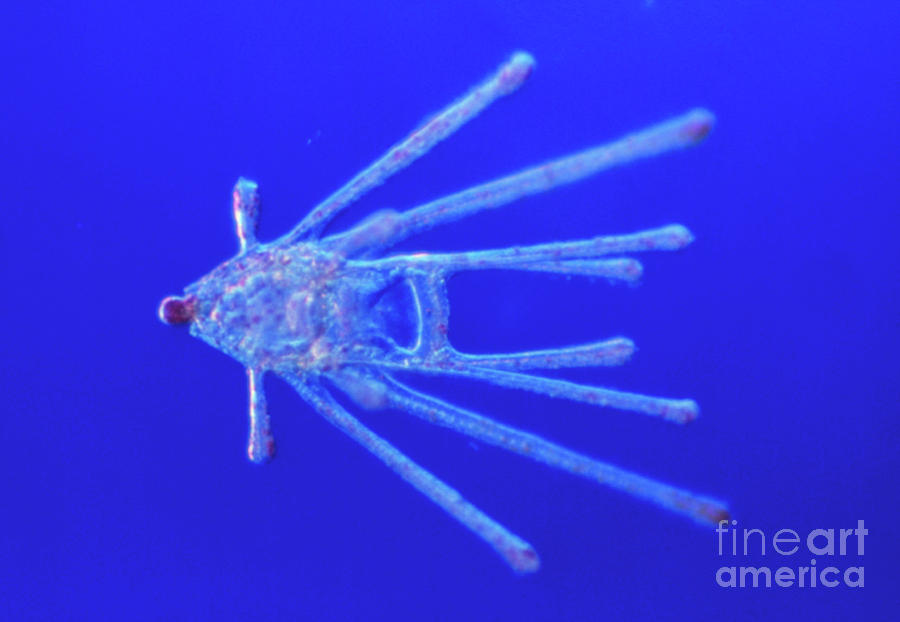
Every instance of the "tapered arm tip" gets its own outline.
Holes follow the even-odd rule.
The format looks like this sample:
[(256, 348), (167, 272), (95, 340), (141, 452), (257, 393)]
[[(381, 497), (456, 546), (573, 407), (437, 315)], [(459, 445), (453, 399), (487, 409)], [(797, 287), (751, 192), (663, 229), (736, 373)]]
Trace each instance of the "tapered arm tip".
[(684, 136), (689, 139), (689, 142), (699, 142), (706, 138), (711, 131), (716, 121), (714, 114), (708, 110), (701, 108), (696, 108), (687, 114), (683, 127)]
[(540, 559), (537, 553), (528, 543), (523, 543), (519, 546), (512, 546), (508, 548), (499, 550), (501, 554), (514, 571), (521, 574), (537, 572), (540, 567)]
[(503, 66), (499, 75), (499, 83), (505, 94), (519, 87), (531, 74), (535, 66), (535, 60), (529, 53), (522, 51), (515, 52), (508, 62)]

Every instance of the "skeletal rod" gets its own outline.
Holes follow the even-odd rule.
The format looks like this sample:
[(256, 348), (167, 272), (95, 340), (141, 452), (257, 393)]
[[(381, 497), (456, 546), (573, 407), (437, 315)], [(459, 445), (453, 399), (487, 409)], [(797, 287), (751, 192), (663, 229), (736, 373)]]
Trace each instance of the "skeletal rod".
[(463, 270), (494, 268), (539, 262), (553, 262), (577, 259), (591, 259), (612, 254), (661, 250), (676, 250), (686, 247), (694, 238), (687, 228), (681, 225), (669, 225), (664, 227), (623, 235), (601, 236), (590, 239), (547, 243), (527, 246), (454, 253), (423, 253), (395, 255), (373, 260), (352, 260), (347, 264), (351, 266), (384, 267), (435, 268), (446, 273)]
[(498, 354), (465, 354), (452, 350), (450, 355), (442, 361), (449, 366), (487, 368), (512, 370), (535, 369), (549, 369), (602, 366), (616, 366), (624, 364), (633, 354), (635, 347), (631, 340), (623, 337), (615, 338), (574, 346), (541, 350)]
[[(357, 259), (348, 261), (348, 267), (400, 269), (405, 271), (418, 270), (444, 275), (461, 271), (495, 269), (536, 271), (610, 278), (633, 282), (642, 276), (642, 265), (631, 258), (596, 259), (605, 255), (632, 251), (675, 250), (686, 247), (694, 238), (683, 225), (670, 225), (659, 228), (625, 235), (599, 236), (591, 239), (533, 245), (529, 246), (454, 253), (420, 253), (390, 256), (373, 260)], [(359, 248), (364, 248), (366, 244), (359, 233), (344, 238), (343, 242), (355, 241)], [(375, 223), (370, 223), (368, 230), (375, 236), (380, 230)], [(347, 243), (337, 248), (349, 248)]]
[(568, 381), (509, 371), (466, 366), (464, 355), (457, 363), (452, 352), (445, 359), (431, 360), (409, 360), (393, 362), (376, 362), (375, 365), (384, 369), (438, 375), (447, 375), (483, 381), (498, 386), (528, 391), (556, 398), (563, 398), (593, 405), (657, 416), (674, 423), (685, 424), (697, 418), (699, 411), (697, 403), (689, 399), (664, 398), (575, 383)]
[(331, 395), (318, 384), (308, 383), (293, 376), (281, 375), (313, 408), (327, 420), (360, 444), (406, 481), (439, 506), (459, 522), (494, 548), (515, 571), (524, 573), (536, 571), (539, 567), (539, 559), (533, 547), (484, 513), (465, 499), (456, 491), (404, 455), (392, 445), (369, 429), (337, 403)]
[[(381, 248), (387, 248), (406, 238), (440, 225), (470, 216), (483, 210), (503, 206), (523, 197), (547, 191), (558, 186), (575, 182), (610, 168), (695, 144), (707, 136), (714, 123), (714, 115), (705, 109), (695, 109), (685, 114), (624, 137), (611, 143), (594, 147), (553, 161), (440, 198), (398, 214), (389, 212), (393, 220), (388, 233), (380, 237)], [(355, 236), (356, 230), (351, 230), (325, 239), (336, 245), (346, 236)], [(372, 226), (369, 221), (359, 226)]]
[[(442, 346), (439, 352), (425, 355), (426, 365), (434, 365), (450, 373), (454, 370), (491, 369), (506, 370), (551, 369), (604, 366), (618, 366), (624, 364), (633, 354), (635, 347), (631, 340), (623, 337), (618, 337), (574, 346), (539, 350), (494, 354), (472, 354), (460, 353), (448, 345)], [(396, 368), (411, 371), (418, 371), (418, 361), (414, 362), (418, 350), (408, 350), (397, 348), (397, 354), (389, 360)], [(358, 359), (348, 358), (346, 362), (358, 366), (371, 366), (372, 362), (366, 359)], [(589, 391), (595, 387), (583, 387)]]
[(517, 52), (491, 76), (464, 96), (437, 114), (351, 180), (313, 209), (286, 237), (289, 241), (295, 241), (303, 237), (316, 237), (330, 219), (361, 196), (413, 162), (478, 114), (495, 100), (516, 90), (532, 72), (534, 65), (534, 57), (524, 52)]
[(725, 503), (657, 481), (591, 458), (555, 444), (536, 435), (513, 428), (416, 391), (387, 375), (381, 375), (380, 380), (355, 370), (344, 370), (344, 375), (368, 385), (370, 391), (380, 391), (385, 399), (386, 405), (463, 434), (546, 464), (595, 481), (651, 502), (668, 510), (685, 515), (702, 524), (715, 524), (729, 514)]
[(272, 435), (263, 382), (265, 373), (257, 369), (247, 368), (249, 392), (249, 428), (247, 454), (250, 461), (257, 463), (264, 463), (271, 459), (275, 452), (275, 443)]
[(695, 109), (686, 114), (624, 137), (612, 143), (596, 147), (496, 180), (438, 199), (400, 214), (403, 224), (388, 245), (436, 226), (464, 218), (485, 209), (502, 206), (528, 195), (544, 192), (555, 187), (580, 180), (606, 169), (675, 149), (693, 145), (708, 134), (714, 121), (713, 115), (704, 109)]
[(240, 177), (233, 188), (232, 195), (232, 210), (235, 223), (236, 233), (239, 243), (240, 253), (245, 253), (257, 245), (256, 231), (259, 217), (260, 201), (257, 183), (244, 177)]
[[(639, 280), (643, 273), (643, 267), (639, 261), (631, 258), (571, 260), (554, 260), (536, 261), (526, 258), (504, 257), (491, 256), (492, 251), (485, 251), (484, 255), (474, 258), (465, 253), (441, 255), (424, 254), (418, 255), (400, 255), (388, 257), (389, 261), (382, 263), (354, 260), (348, 262), (348, 267), (377, 268), (382, 266), (411, 273), (421, 266), (427, 266), (427, 271), (439, 278), (461, 271), (488, 270), (493, 269), (541, 272), (604, 278), (634, 283)], [(432, 263), (431, 259), (441, 257), (441, 261)]]

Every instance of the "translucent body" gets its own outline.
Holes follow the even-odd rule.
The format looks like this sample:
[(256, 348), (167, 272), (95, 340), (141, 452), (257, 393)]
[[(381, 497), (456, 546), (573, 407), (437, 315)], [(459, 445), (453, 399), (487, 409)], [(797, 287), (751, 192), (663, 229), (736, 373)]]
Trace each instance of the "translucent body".
[[(262, 380), (271, 371), (292, 385), (314, 409), (498, 551), (514, 570), (526, 572), (538, 569), (538, 556), (528, 543), (507, 530), (357, 420), (330, 395), (331, 388), (338, 388), (363, 408), (401, 410), (469, 436), (612, 487), (710, 525), (728, 517), (722, 503), (591, 458), (416, 391), (392, 377), (398, 371), (466, 377), (502, 386), (655, 416), (678, 424), (695, 420), (699, 411), (693, 400), (662, 398), (542, 377), (523, 370), (624, 364), (635, 348), (631, 341), (621, 336), (586, 344), (545, 350), (491, 355), (471, 355), (456, 351), (448, 341), (450, 309), (446, 294), (446, 280), (458, 271), (486, 269), (527, 270), (635, 281), (643, 272), (638, 260), (617, 256), (625, 252), (681, 249), (693, 240), (685, 226), (673, 225), (636, 233), (538, 245), (447, 254), (381, 255), (400, 240), (440, 224), (590, 176), (604, 169), (696, 143), (711, 130), (713, 115), (700, 109), (617, 140), (401, 212), (383, 211), (348, 231), (321, 238), (322, 229), (336, 213), (424, 153), (497, 98), (515, 90), (531, 74), (533, 59), (518, 52), (486, 81), (434, 117), (311, 211), (290, 233), (267, 245), (257, 241), (255, 232), (259, 211), (258, 185), (241, 177), (234, 188), (232, 202), (240, 253), (185, 289), (184, 297), (167, 297), (160, 306), (159, 317), (169, 324), (189, 323), (191, 333), (240, 362), (247, 368), (250, 391), (249, 458), (258, 463), (273, 457), (274, 449)], [(414, 331), (409, 343), (396, 342), (387, 326), (398, 314), (410, 318)], [(400, 286), (408, 293), (406, 310), (384, 303), (386, 292)]]

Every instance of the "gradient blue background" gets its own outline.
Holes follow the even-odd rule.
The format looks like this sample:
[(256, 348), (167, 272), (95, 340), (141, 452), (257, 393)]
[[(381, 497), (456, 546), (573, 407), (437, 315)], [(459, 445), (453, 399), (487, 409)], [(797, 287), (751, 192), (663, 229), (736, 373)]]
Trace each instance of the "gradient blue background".
[[(38, 3), (4, 12), (0, 264), (3, 280), (0, 451), (0, 618), (11, 620), (785, 620), (897, 619), (898, 282), (900, 53), (895, 2), (726, 3), (612, 1), (608, 2), (301, 3), (155, 3), (124, 9), (122, 3)], [(259, 180), (264, 198), (261, 238), (273, 239), (425, 117), (464, 92), (516, 49), (530, 50), (539, 64), (529, 83), (337, 219), (340, 228), (381, 207), (401, 208), (622, 134), (701, 104), (716, 112), (719, 123), (707, 142), (695, 149), (649, 161), (424, 234), (402, 248), (456, 250), (584, 237), (683, 222), (698, 236), (688, 251), (647, 256), (644, 283), (636, 288), (540, 275), (491, 273), (462, 276), (452, 282), (452, 340), (461, 348), (479, 352), (568, 344), (624, 333), (641, 349), (624, 369), (573, 371), (571, 378), (647, 393), (698, 399), (703, 418), (685, 429), (642, 417), (459, 382), (423, 381), (435, 393), (609, 461), (729, 500), (741, 527), (811, 529), (868, 525), (867, 552), (835, 563), (866, 566), (866, 588), (722, 590), (713, 582), (720, 560), (712, 532), (634, 500), (394, 413), (365, 413), (364, 420), (536, 546), (544, 562), (540, 574), (517, 578), (490, 550), (317, 416), (283, 383), (267, 384), (280, 455), (269, 467), (256, 467), (244, 459), (246, 393), (244, 372), (235, 362), (155, 318), (156, 305), (235, 252), (228, 193), (238, 174)]]

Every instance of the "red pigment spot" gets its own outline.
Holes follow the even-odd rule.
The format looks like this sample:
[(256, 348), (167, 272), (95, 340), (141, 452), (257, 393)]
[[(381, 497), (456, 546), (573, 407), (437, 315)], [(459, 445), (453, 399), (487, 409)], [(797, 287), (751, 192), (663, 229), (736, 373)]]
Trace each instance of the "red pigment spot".
[(501, 72), (499, 81), (504, 88), (515, 88), (530, 76), (533, 70), (533, 65), (529, 62), (518, 61), (507, 65)]
[(700, 513), (701, 517), (717, 525), (722, 522), (728, 522), (732, 519), (730, 513), (727, 508), (713, 506), (711, 507), (703, 507)]
[(167, 324), (175, 325), (188, 323), (194, 319), (196, 311), (196, 299), (191, 296), (183, 298), (175, 296), (171, 296), (164, 299), (161, 303), (158, 312), (160, 320)]
[(530, 547), (522, 549), (513, 549), (505, 552), (510, 564), (515, 571), (523, 573), (537, 571), (540, 565), (540, 561), (536, 552)]
[(708, 117), (701, 117), (699, 115), (697, 119), (693, 119), (682, 128), (683, 135), (688, 139), (695, 142), (704, 139), (710, 132), (712, 128), (712, 119)]
[(626, 264), (626, 273), (628, 276), (633, 278), (641, 276), (642, 271), (641, 268), (637, 262), (630, 262)]

